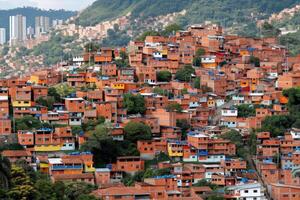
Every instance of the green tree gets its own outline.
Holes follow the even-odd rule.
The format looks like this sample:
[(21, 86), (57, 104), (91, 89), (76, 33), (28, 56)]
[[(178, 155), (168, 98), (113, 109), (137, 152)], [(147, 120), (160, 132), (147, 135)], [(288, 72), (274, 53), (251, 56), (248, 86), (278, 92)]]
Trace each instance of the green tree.
[(292, 88), (283, 90), (283, 95), (288, 98), (288, 108), (290, 113), (293, 114), (298, 115), (296, 114), (300, 112), (300, 87), (296, 87)]
[(207, 181), (206, 179), (203, 179), (199, 181), (195, 184), (192, 186), (200, 187), (207, 186), (211, 188), (213, 190), (214, 190), (218, 189), (218, 185), (212, 183)]
[(254, 116), (256, 115), (256, 111), (253, 105), (249, 104), (241, 104), (243, 105), (239, 105), (237, 106), (238, 112), (238, 117), (245, 117), (245, 118), (249, 117)]
[(79, 135), (84, 132), (83, 129), (83, 127), (81, 126), (71, 126), (72, 134), (75, 136)]
[(162, 82), (167, 82), (171, 81), (172, 77), (172, 76), (171, 72), (167, 71), (161, 71), (157, 72), (157, 81)]
[(251, 131), (250, 134), (250, 136), (248, 140), (247, 141), (247, 146), (249, 147), (249, 151), (251, 155), (255, 155), (256, 153), (257, 141), (257, 137), (255, 132), (253, 131)]
[(7, 190), (9, 187), (10, 183), (11, 169), (11, 165), (9, 161), (5, 156), (4, 158), (1, 154), (0, 157), (0, 188), (5, 189), (3, 190)]
[(148, 168), (144, 171), (143, 178), (143, 179), (148, 178), (156, 177), (158, 176), (169, 175), (171, 174), (171, 170), (170, 168), (156, 169)]
[(52, 97), (39, 97), (36, 101), (37, 104), (44, 106), (48, 108), (48, 110), (52, 110), (53, 109), (53, 105), (55, 102), (55, 98), (51, 96)]
[(283, 136), (285, 132), (289, 127), (290, 129), (295, 122), (295, 118), (293, 116), (289, 115), (275, 115), (273, 116), (268, 116), (263, 120), (261, 129), (258, 130), (263, 131), (265, 131), (270, 132), (272, 137)]
[(205, 50), (201, 48), (199, 48), (195, 53), (195, 55), (193, 59), (193, 66), (195, 66), (200, 67), (201, 65), (201, 58), (204, 54), (205, 56)]
[(237, 155), (240, 157), (245, 158), (245, 154), (246, 154), (243, 143), (243, 139), (242, 135), (237, 131), (235, 130), (231, 130), (225, 133), (226, 134), (221, 135), (221, 138), (226, 139), (230, 141), (236, 145)]
[(293, 123), (292, 128), (296, 128), (299, 129), (300, 127), (300, 119), (298, 119), (294, 122), (296, 123)]
[(21, 130), (27, 130), (38, 129), (42, 127), (42, 124), (39, 119), (36, 118), (29, 115), (27, 115), (22, 118), (15, 119), (16, 129), (16, 131)]
[(181, 91), (181, 95), (189, 94), (188, 93), (188, 89), (187, 88), (183, 88)]
[(80, 196), (76, 199), (79, 200), (99, 200), (99, 199), (92, 195), (88, 194), (83, 194), (79, 195)]
[(89, 195), (92, 191), (96, 189), (96, 186), (94, 186), (90, 184), (83, 182), (68, 182), (70, 183), (66, 183), (65, 196), (66, 194), (67, 199), (78, 200), (82, 200), (82, 199), (85, 195)]
[(45, 178), (46, 179), (41, 179), (37, 180), (37, 181), (34, 186), (37, 191), (37, 195), (36, 199), (39, 200), (58, 200), (56, 193), (54, 189), (53, 185), (49, 179)]
[(209, 196), (208, 196), (206, 200), (225, 200), (225, 198), (221, 196), (215, 195), (211, 195)]
[(190, 65), (185, 65), (184, 67), (176, 72), (175, 77), (177, 80), (182, 81), (188, 82), (191, 81), (192, 77), (192, 74), (195, 74), (195, 69)]
[(127, 113), (130, 114), (144, 114), (146, 110), (144, 97), (139, 94), (135, 95), (128, 93), (123, 95), (123, 107), (127, 109)]
[(193, 60), (193, 66), (200, 67), (201, 65), (201, 57), (194, 57)]
[(1, 52), (1, 56), (3, 56), (7, 55), (9, 51), (9, 47), (8, 46), (4, 46)]
[(195, 55), (196, 57), (200, 57), (204, 55), (205, 55), (205, 49), (199, 48), (198, 50), (197, 48)]
[(96, 51), (100, 50), (100, 44), (99, 44), (95, 42), (88, 42), (88, 43), (84, 45), (84, 48), (85, 52), (98, 52)]
[(261, 32), (263, 37), (276, 37), (280, 34), (280, 30), (276, 28), (272, 25), (267, 22), (266, 22), (262, 25), (261, 29)]
[(138, 172), (133, 175), (129, 174), (125, 174), (125, 175), (122, 180), (122, 183), (126, 186), (133, 186), (135, 182), (141, 182), (143, 180), (144, 172), (145, 171), (140, 171)]
[(200, 77), (196, 77), (194, 80), (193, 85), (194, 88), (199, 89), (201, 88), (201, 81)]
[(253, 63), (255, 67), (260, 67), (260, 59), (258, 57), (250, 56), (250, 62), (252, 65)]
[(82, 128), (85, 131), (90, 131), (95, 130), (95, 127), (100, 124), (103, 124), (105, 122), (105, 118), (103, 116), (99, 116), (97, 120), (88, 120), (88, 121), (83, 123)]
[(168, 104), (166, 108), (167, 111), (170, 112), (182, 112), (182, 108), (180, 104), (176, 103), (170, 103), (172, 104)]
[(102, 141), (108, 139), (111, 134), (112, 127), (111, 124), (107, 123), (103, 123), (96, 126), (94, 132), (93, 130), (90, 136), (89, 136), (87, 141), (84, 145), (86, 149), (101, 149), (101, 147)]
[(48, 95), (49, 97), (53, 97), (55, 100), (55, 102), (60, 102), (61, 101), (61, 97), (59, 93), (57, 93), (57, 91), (55, 87), (50, 87), (48, 90)]
[(26, 160), (20, 159), (18, 160), (17, 160), (15, 164), (17, 167), (21, 167), (24, 171), (26, 174), (27, 175), (28, 175), (31, 181), (34, 182), (37, 180), (37, 175), (32, 166), (29, 165)]
[(56, 181), (53, 185), (53, 192), (56, 194), (56, 198), (57, 200), (64, 199), (65, 195), (66, 186), (65, 185), (62, 181)]
[(176, 126), (180, 128), (182, 133), (182, 138), (185, 139), (186, 137), (187, 132), (191, 127), (190, 122), (189, 124), (188, 120), (184, 119), (177, 119), (176, 122)]
[(127, 124), (126, 125), (124, 128), (125, 135), (125, 139), (135, 144), (139, 140), (150, 140), (152, 136), (150, 127), (149, 126), (144, 124), (145, 123), (138, 122), (134, 122), (132, 121)]
[(165, 27), (163, 33), (162, 31), (162, 35), (167, 36), (171, 35), (175, 35), (177, 31), (183, 30), (181, 29), (183, 28), (179, 25), (175, 23), (173, 24), (171, 24)]
[(135, 39), (138, 41), (145, 41), (146, 37), (149, 36), (160, 36), (161, 34), (159, 32), (150, 30), (151, 31), (146, 31), (140, 35), (140, 36)]
[(120, 59), (115, 59), (115, 64), (116, 62), (117, 67), (122, 68), (130, 67), (129, 62), (128, 54), (124, 51), (120, 51)]
[(8, 197), (15, 200), (30, 200), (35, 198), (36, 192), (31, 181), (29, 177), (21, 167), (13, 166), (12, 165), (11, 172), (11, 183), (12, 187), (10, 189), (7, 193)]
[(76, 89), (75, 88), (70, 86), (66, 83), (62, 83), (64, 84), (60, 84), (55, 87), (56, 91), (62, 99), (63, 98), (69, 96), (71, 94), (76, 92)]

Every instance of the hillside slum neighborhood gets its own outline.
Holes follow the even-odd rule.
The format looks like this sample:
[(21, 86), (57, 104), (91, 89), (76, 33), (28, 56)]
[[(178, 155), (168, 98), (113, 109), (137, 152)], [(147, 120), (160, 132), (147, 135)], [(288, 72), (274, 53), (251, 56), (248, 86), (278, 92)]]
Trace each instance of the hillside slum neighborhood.
[[(86, 51), (67, 62), (60, 63), (50, 68), (42, 68), (30, 74), (0, 80), (0, 144), (17, 143), (22, 146), (23, 150), (4, 150), (0, 153), (14, 163), (21, 158), (36, 170), (49, 176), (53, 182), (60, 181), (81, 181), (99, 186), (92, 194), (103, 199), (204, 199), (212, 193), (217, 193), (228, 199), (262, 200), (271, 198), (275, 200), (300, 199), (300, 129), (294, 127), (284, 130), (283, 135), (279, 136), (267, 131), (260, 131), (264, 120), (269, 117), (289, 114), (289, 99), (283, 91), (300, 85), (300, 56), (289, 56), (287, 48), (278, 44), (276, 38), (248, 38), (235, 35), (226, 35), (220, 26), (214, 24), (189, 26), (186, 31), (179, 31), (172, 36), (147, 36), (144, 41), (131, 41), (125, 48), (116, 48), (102, 47)], [(95, 134), (94, 130), (85, 130), (85, 124), (93, 122), (97, 123), (100, 118), (105, 126), (106, 136), (120, 144), (129, 138), (138, 152), (126, 155), (119, 154), (109, 162), (98, 164), (98, 158), (115, 149), (106, 149), (102, 155), (81, 149)], [(124, 179), (150, 169), (161, 172), (146, 177), (129, 185), (124, 184)], [(142, 137), (146, 133), (134, 127), (134, 139), (130, 138), (128, 129), (134, 122), (136, 126), (145, 125), (150, 131), (150, 137)], [(53, 95), (53, 90), (71, 90), (70, 94), (54, 96), (55, 101), (46, 106), (42, 102)], [(236, 131), (241, 137), (240, 145), (222, 135)], [(204, 180), (216, 186), (217, 190), (196, 184)], [(247, 142), (253, 133), (255, 145), (251, 150)], [(36, 120), (24, 122), (29, 126), (19, 126), (21, 120), (26, 118)], [(44, 125), (37, 128), (27, 128), (36, 121)], [(241, 156), (239, 148), (246, 148), (246, 156)], [(251, 114), (246, 115), (242, 107), (252, 110)]]

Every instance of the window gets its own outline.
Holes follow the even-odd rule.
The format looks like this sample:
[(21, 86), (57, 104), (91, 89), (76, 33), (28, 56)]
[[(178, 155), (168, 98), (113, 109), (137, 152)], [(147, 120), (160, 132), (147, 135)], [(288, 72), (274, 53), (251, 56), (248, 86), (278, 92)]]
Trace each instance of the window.
[(252, 192), (256, 193), (259, 191), (255, 190)]
[(248, 193), (248, 190), (243, 191), (246, 193)]

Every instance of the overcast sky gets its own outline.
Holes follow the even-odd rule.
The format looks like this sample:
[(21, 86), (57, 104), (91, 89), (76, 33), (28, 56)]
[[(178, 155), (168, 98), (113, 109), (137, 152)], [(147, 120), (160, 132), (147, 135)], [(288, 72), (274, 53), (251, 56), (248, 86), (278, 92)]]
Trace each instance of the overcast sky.
[(96, 0), (0, 0), (0, 9), (9, 9), (19, 7), (27, 6), (36, 7), (44, 9), (61, 9), (78, 11), (83, 9), (94, 2)]

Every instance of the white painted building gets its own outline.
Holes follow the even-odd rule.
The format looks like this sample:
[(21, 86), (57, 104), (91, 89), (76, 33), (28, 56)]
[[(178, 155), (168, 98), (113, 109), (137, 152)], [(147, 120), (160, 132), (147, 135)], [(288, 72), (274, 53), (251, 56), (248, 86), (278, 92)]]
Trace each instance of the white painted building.
[(238, 110), (235, 108), (223, 108), (221, 111), (221, 115), (224, 117), (237, 117), (238, 115)]
[(232, 186), (227, 187), (227, 190), (232, 197), (233, 198), (244, 200), (266, 200), (267, 198), (265, 197), (264, 190), (263, 186), (259, 183), (247, 183), (249, 184), (244, 184)]
[(4, 45), (6, 42), (6, 29), (4, 28), (0, 28), (0, 45)]
[(9, 20), (10, 28), (10, 44), (11, 46), (16, 45), (25, 41), (26, 39), (26, 17), (21, 15), (17, 15), (15, 16), (10, 16)]
[(203, 56), (201, 59), (201, 63), (208, 64), (215, 63), (216, 61), (216, 56)]

